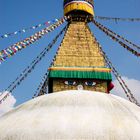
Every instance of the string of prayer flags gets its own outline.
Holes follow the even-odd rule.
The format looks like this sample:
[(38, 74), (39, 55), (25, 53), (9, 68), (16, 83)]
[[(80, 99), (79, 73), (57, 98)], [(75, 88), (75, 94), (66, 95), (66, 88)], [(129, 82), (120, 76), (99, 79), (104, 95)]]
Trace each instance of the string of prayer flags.
[(34, 43), (40, 39), (45, 35), (50, 32), (51, 32), (64, 23), (64, 22), (69, 18), (65, 17), (61, 19), (56, 22), (48, 27), (47, 27), (31, 36), (13, 45), (12, 45), (9, 47), (5, 49), (0, 51), (0, 63), (4, 61), (9, 57), (13, 56), (14, 55), (19, 51)]
[(121, 38), (116, 38), (119, 36), (116, 36), (112, 33), (111, 33), (109, 29), (97, 22), (98, 21), (93, 20), (93, 23), (101, 30), (108, 36), (113, 40), (119, 43), (122, 47), (126, 49), (133, 54), (138, 57), (140, 57), (140, 53), (127, 45), (123, 42), (119, 39)]
[(7, 33), (3, 35), (0, 36), (0, 39), (7, 38), (11, 36), (19, 34), (24, 33), (30, 30), (34, 30), (41, 27), (46, 25), (47, 26), (54, 23), (58, 21), (58, 19), (53, 19), (55, 20), (48, 21), (34, 26), (22, 29), (11, 33)]
[(114, 66), (107, 55), (103, 50), (96, 38), (95, 39), (96, 41), (100, 50), (100, 51), (104, 58), (106, 62), (106, 63), (112, 71), (118, 81), (122, 88), (123, 88), (124, 92), (129, 100), (130, 101), (134, 103), (138, 106), (140, 106), (140, 104), (134, 96), (131, 91), (128, 87), (124, 80), (122, 78), (119, 73)]
[(137, 49), (140, 50), (140, 46), (137, 45), (133, 43), (125, 38), (121, 36), (109, 29), (99, 23), (98, 22), (99, 25), (107, 30), (112, 34), (116, 36), (114, 37), (117, 37), (130, 45), (133, 45), (131, 46)]
[[(43, 89), (44, 84), (47, 85), (48, 83), (47, 82), (49, 81), (45, 82), (48, 78), (49, 70), (48, 68), (47, 71), (44, 75), (35, 93), (32, 98), (35, 98), (41, 95), (40, 94), (41, 89)], [(49, 67), (50, 68), (54, 63), (56, 56), (57, 55), (59, 50), (61, 46), (60, 44), (59, 47), (58, 47), (53, 59)], [(43, 92), (44, 95), (45, 93), (45, 91), (41, 91)], [(66, 26), (65, 31), (66, 29), (66, 28), (69, 26)], [(64, 34), (64, 36), (65, 36), (65, 35)]]
[(140, 22), (140, 18), (123, 18), (109, 17), (95, 16), (95, 19), (104, 20), (110, 20), (111, 21), (112, 20), (116, 22), (121, 21), (134, 22)]
[(1, 105), (3, 101), (4, 102), (10, 95), (11, 94), (7, 91), (3, 91), (1, 95), (0, 96), (0, 103)]
[[(40, 53), (39, 54), (30, 64), (27, 68), (25, 68), (22, 72), (16, 79), (16, 80), (13, 81), (7, 89), (5, 89), (5, 91), (9, 91), (11, 93), (21, 84), (24, 79), (25, 81), (25, 79), (35, 68), (38, 63), (43, 59), (53, 46), (61, 35), (62, 35), (65, 30), (66, 32), (67, 26), (68, 25), (66, 25), (53, 40), (46, 48), (45, 46), (45, 49)], [(7, 94), (3, 94), (6, 92), (3, 92), (0, 96), (0, 103), (1, 105), (3, 101), (5, 101), (8, 96), (8, 92)], [(51, 64), (52, 66), (52, 63)]]

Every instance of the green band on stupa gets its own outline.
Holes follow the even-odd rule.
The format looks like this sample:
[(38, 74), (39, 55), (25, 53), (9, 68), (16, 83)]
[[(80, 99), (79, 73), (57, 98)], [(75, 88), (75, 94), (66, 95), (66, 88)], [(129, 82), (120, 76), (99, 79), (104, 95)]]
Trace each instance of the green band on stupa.
[(50, 71), (49, 76), (51, 78), (83, 78), (87, 79), (85, 78), (92, 79), (94, 78), (95, 79), (109, 80), (112, 80), (112, 77), (110, 72), (96, 72), (82, 71), (61, 71), (57, 70), (59, 71)]

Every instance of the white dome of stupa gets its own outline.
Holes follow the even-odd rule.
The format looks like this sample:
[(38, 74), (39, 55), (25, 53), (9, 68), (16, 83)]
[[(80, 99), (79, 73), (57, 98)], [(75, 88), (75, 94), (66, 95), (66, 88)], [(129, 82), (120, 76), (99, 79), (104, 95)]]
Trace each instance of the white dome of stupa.
[(18, 107), (0, 118), (0, 140), (140, 140), (140, 108), (126, 100), (116, 96), (112, 95), (105, 94), (97, 92), (85, 91), (63, 91), (65, 92), (60, 92), (42, 96), (32, 100)]

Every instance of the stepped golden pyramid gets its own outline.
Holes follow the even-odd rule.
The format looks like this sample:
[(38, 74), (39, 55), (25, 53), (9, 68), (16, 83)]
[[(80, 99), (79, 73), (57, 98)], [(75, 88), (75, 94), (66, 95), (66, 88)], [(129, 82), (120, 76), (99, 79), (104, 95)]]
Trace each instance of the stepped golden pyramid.
[(66, 32), (55, 60), (53, 66), (48, 70), (50, 70), (49, 79), (49, 93), (66, 90), (74, 90), (81, 89), (94, 91), (98, 91), (102, 92), (109, 93), (110, 89), (110, 84), (112, 79), (110, 74), (111, 70), (110, 69), (106, 67), (106, 64), (104, 58), (101, 53), (99, 46), (95, 38), (92, 34), (88, 25), (88, 22), (92, 19), (94, 14), (93, 9), (93, 4), (92, 0), (88, 1), (84, 1), (84, 3), (83, 3), (79, 1), (71, 1), (65, 0), (64, 3), (64, 13), (66, 16), (70, 16), (71, 18), (68, 22), (68, 28)]

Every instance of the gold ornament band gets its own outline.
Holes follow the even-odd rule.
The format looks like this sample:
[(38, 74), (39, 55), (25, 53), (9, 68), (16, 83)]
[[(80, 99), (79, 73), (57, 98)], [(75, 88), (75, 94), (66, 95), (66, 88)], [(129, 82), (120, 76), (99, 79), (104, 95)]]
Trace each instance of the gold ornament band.
[(59, 70), (62, 71), (60, 70), (65, 71), (90, 71), (93, 72), (91, 71), (104, 72), (111, 72), (111, 69), (107, 68), (87, 68), (73, 67), (52, 67), (48, 69), (51, 71)]
[(71, 2), (64, 7), (64, 13), (65, 15), (70, 12), (74, 10), (79, 10), (84, 11), (94, 16), (94, 13), (92, 5), (86, 3), (81, 1), (80, 3), (80, 1), (78, 2), (72, 1), (74, 2)]

